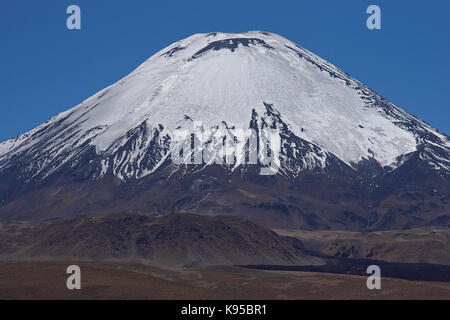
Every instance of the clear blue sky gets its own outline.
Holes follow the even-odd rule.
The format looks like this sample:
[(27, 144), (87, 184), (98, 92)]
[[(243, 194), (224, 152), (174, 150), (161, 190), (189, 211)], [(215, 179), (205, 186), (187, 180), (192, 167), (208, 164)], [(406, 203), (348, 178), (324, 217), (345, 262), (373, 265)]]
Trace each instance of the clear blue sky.
[[(146, 59), (167, 45), (195, 33), (218, 31), (227, 32), (241, 32), (251, 30), (262, 30), (277, 33), (299, 44), (331, 62), (393, 102), (450, 135), (450, 106), (448, 101), (450, 92), (450, 0), (420, 1), (367, 0), (249, 1), (242, 0), (174, 1), (130, 0), (126, 1), (76, 0), (15, 0), (2, 2), (0, 9), (0, 108), (1, 114), (0, 141), (28, 131), (58, 113), (76, 105), (99, 90), (125, 76)], [(82, 12), (82, 31), (69, 31), (66, 27), (66, 7), (71, 4), (80, 5)], [(366, 27), (366, 8), (371, 4), (380, 5), (382, 12), (382, 31), (369, 31)]]

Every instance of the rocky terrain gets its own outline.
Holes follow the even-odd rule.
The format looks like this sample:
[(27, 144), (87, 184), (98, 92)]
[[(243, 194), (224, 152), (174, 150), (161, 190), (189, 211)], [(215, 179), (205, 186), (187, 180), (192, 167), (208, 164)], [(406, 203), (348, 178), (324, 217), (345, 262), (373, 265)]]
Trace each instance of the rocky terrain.
[(439, 228), (429, 227), (414, 229), (385, 231), (363, 232), (333, 231), (315, 231), (293, 230), (275, 230), (279, 235), (294, 237), (300, 240), (304, 244), (305, 248), (330, 256), (345, 258), (370, 259), (387, 261), (391, 262), (414, 263), (424, 263), (450, 265), (450, 229), (444, 228)]
[[(106, 214), (117, 212), (164, 214), (186, 212), (207, 215), (236, 215), (269, 228), (364, 231), (402, 229), (432, 226), (450, 227), (450, 140), (448, 136), (390, 102), (337, 67), (287, 39), (273, 33), (253, 31), (244, 33), (220, 33), (198, 34), (176, 42), (152, 56), (129, 75), (27, 133), (0, 143), (0, 221), (25, 220), (44, 221), (90, 214)], [(278, 132), (278, 143), (268, 144), (264, 138), (268, 129)], [(239, 129), (252, 131), (249, 135), (236, 134)], [(249, 163), (252, 154), (257, 156), (257, 164)], [(181, 139), (180, 132), (188, 133)]]
[(24, 222), (8, 222), (0, 224), (0, 260), (76, 260), (99, 261), (132, 261), (155, 265), (173, 267), (207, 265), (264, 264), (298, 265), (321, 264), (324, 260), (304, 252), (300, 242), (280, 236), (273, 232), (257, 226), (253, 223), (233, 217), (208, 217), (189, 214), (176, 214), (159, 217), (131, 214), (120, 214), (104, 216), (84, 216), (59, 221), (42, 223)]
[[(335, 299), (386, 300), (408, 299), (429, 300), (450, 300), (450, 282), (422, 282), (383, 278), (381, 290), (368, 290), (366, 286), (367, 277), (321, 273), (282, 271), (265, 271), (231, 267), (206, 267), (171, 270), (167, 270), (139, 264), (100, 262), (70, 261), (61, 261), (57, 262), (0, 262), (0, 299), (116, 299), (199, 300), (211, 299), (228, 300), (268, 300), (273, 299), (286, 300)], [(73, 264), (79, 265), (82, 273), (81, 290), (66, 290), (66, 267)]]

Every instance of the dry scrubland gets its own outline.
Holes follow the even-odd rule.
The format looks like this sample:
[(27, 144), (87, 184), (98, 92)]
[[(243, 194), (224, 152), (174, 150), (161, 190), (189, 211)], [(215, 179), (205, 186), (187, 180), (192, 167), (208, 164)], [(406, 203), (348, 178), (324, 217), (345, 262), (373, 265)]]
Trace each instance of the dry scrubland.
[[(357, 276), (296, 272), (262, 271), (245, 269), (236, 267), (207, 267), (172, 269), (162, 269), (139, 264), (120, 263), (70, 262), (0, 262), (0, 299), (445, 299), (450, 300), (450, 283), (417, 282), (393, 279), (383, 279), (381, 291), (369, 291), (366, 287), (366, 278)], [(66, 287), (66, 267), (74, 263), (82, 268), (82, 290), (69, 291)]]

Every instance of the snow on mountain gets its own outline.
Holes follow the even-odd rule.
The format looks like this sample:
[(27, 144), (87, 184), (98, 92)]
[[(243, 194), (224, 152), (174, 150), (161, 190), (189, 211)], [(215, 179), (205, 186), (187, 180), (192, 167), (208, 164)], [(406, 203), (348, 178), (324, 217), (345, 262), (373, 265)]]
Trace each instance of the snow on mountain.
[(47, 177), (65, 165), (76, 166), (85, 153), (95, 150), (95, 157), (90, 156), (90, 161), (96, 161), (100, 178), (110, 170), (119, 179), (140, 178), (152, 173), (170, 156), (174, 130), (200, 122), (203, 128), (217, 128), (224, 123), (226, 128), (248, 128), (254, 120), (261, 129), (261, 123), (268, 123), (282, 131), (282, 170), (296, 174), (300, 170), (325, 167), (330, 163), (342, 162), (357, 170), (359, 161), (373, 159), (381, 165), (396, 168), (408, 154), (416, 151), (436, 169), (450, 171), (450, 141), (448, 137), (384, 99), (362, 84), (334, 66), (281, 36), (264, 32), (255, 31), (240, 34), (228, 33), (197, 34), (173, 44), (155, 54), (130, 74), (116, 83), (102, 90), (75, 107), (56, 116), (30, 132), (0, 144), (0, 171), (7, 169), (14, 163), (21, 163), (23, 176), (28, 180)]

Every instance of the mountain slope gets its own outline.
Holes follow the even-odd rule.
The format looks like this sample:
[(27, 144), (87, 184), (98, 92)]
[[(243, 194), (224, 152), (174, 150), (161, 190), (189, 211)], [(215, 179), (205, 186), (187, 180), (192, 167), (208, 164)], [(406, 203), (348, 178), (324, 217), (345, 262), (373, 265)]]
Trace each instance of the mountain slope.
[[(259, 115), (266, 112), (265, 104), (270, 103), (280, 114), (280, 118), (297, 137), (318, 145), (348, 164), (355, 164), (364, 159), (374, 158), (381, 166), (396, 166), (399, 156), (418, 150), (418, 146), (425, 142), (430, 147), (446, 150), (444, 157), (437, 152), (424, 158), (448, 170), (448, 150), (450, 143), (447, 137), (383, 99), (338, 69), (282, 37), (270, 34), (253, 32), (244, 34), (223, 34), (195, 35), (172, 45), (153, 56), (128, 76), (117, 83), (101, 91), (74, 108), (60, 114), (41, 126), (24, 135), (0, 144), (1, 167), (8, 167), (15, 157), (28, 155), (27, 178), (46, 177), (66, 163), (72, 163), (91, 145), (104, 160), (101, 174), (111, 167), (118, 178), (142, 177), (156, 168), (167, 153), (166, 142), (175, 128), (184, 122), (185, 116), (209, 129), (224, 122), (230, 126), (248, 127), (254, 109)], [(139, 169), (134, 168), (125, 175), (120, 170), (131, 163), (140, 163)], [(124, 154), (119, 149), (128, 143), (136, 145)], [(144, 161), (147, 153), (160, 156), (152, 161)]]
[(261, 228), (252, 223), (233, 217), (205, 217), (188, 214), (177, 214), (161, 217), (151, 217), (143, 215), (123, 214), (104, 216), (86, 216), (50, 223), (7, 222), (0, 225), (0, 238), (2, 239), (0, 247), (0, 259), (64, 259), (138, 261), (159, 265), (169, 266), (225, 264), (249, 264), (260, 263), (290, 265), (303, 265), (323, 263), (322, 259), (308, 255), (295, 243), (277, 235), (273, 232)]
[[(432, 224), (446, 225), (450, 216), (450, 138), (394, 105), (336, 67), (281, 36), (256, 31), (239, 34), (217, 33), (195, 35), (175, 43), (155, 54), (129, 75), (69, 110), (58, 115), (32, 131), (0, 144), (0, 219), (37, 219), (70, 216), (118, 207), (124, 211), (169, 213), (177, 210), (211, 214), (226, 213), (242, 215), (276, 228), (293, 222), (296, 227), (317, 228), (399, 228)], [(269, 163), (249, 164), (252, 137), (256, 143), (254, 147), (259, 158), (264, 157), (265, 132), (269, 128), (279, 134), (279, 143), (270, 146), (267, 154), (277, 154), (279, 158)], [(243, 193), (236, 199), (222, 193), (229, 189), (258, 189), (256, 198)], [(194, 149), (178, 153), (181, 143), (176, 137), (181, 130), (190, 133), (187, 145), (194, 145)], [(395, 199), (410, 193), (419, 193), (418, 202), (406, 207)], [(236, 129), (252, 129), (252, 136), (236, 136)], [(272, 218), (255, 216), (268, 207)], [(207, 186), (199, 192), (194, 184), (199, 180)], [(278, 218), (280, 206), (282, 212), (288, 212), (290, 217)], [(275, 185), (279, 189), (267, 191)], [(181, 162), (174, 161), (181, 156)]]
[(446, 228), (436, 228), (422, 228), (406, 230), (398, 230), (367, 232), (327, 231), (322, 231), (274, 230), (280, 235), (294, 237), (298, 239), (304, 243), (305, 248), (329, 256), (348, 258), (381, 260), (389, 262), (410, 263), (422, 263), (446, 265), (450, 265), (450, 229)]

